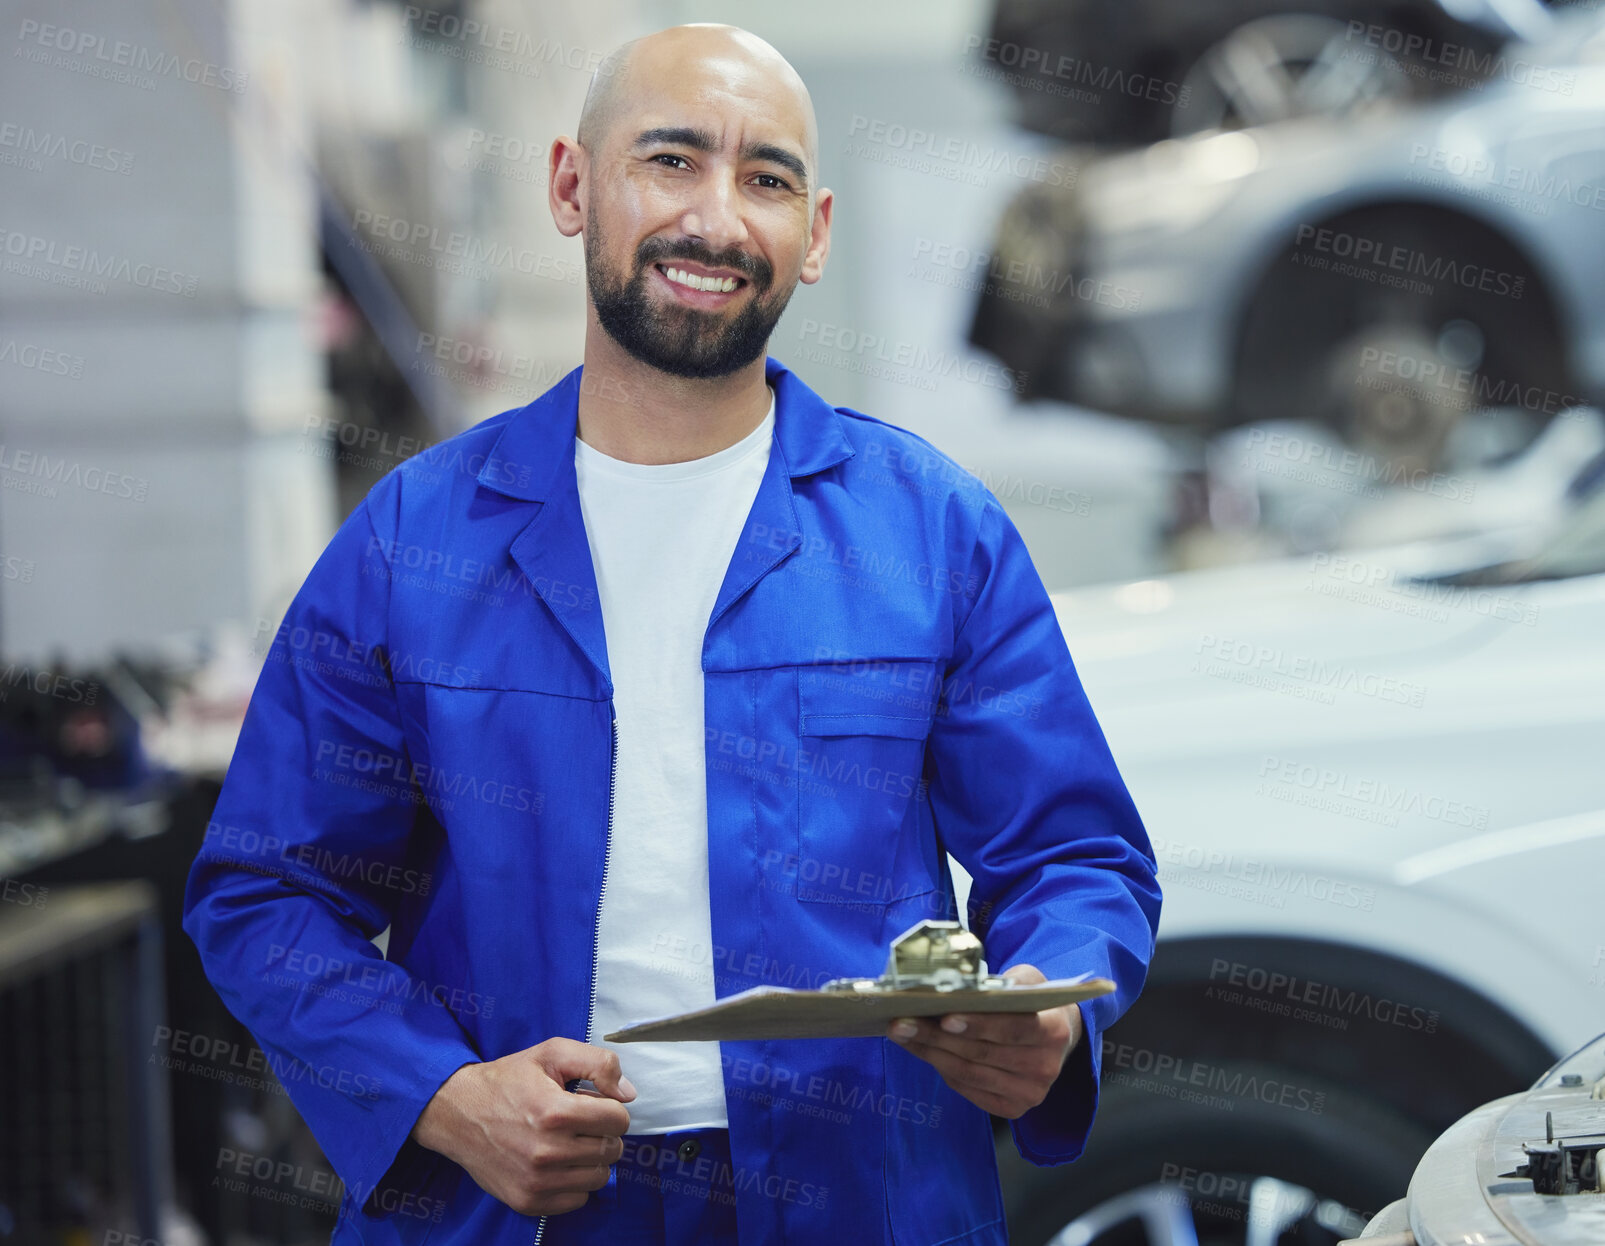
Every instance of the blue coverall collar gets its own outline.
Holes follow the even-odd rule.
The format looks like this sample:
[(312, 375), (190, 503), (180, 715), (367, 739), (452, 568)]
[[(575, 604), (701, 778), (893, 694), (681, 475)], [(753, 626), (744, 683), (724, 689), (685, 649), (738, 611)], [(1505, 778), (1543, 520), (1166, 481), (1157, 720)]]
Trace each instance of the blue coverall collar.
[[(550, 389), (510, 417), (478, 476), (479, 484), (505, 495), (527, 501), (543, 501), (566, 485), (564, 474), (572, 478), (573, 441), (577, 425), (577, 406), (584, 366), (577, 367)], [(817, 472), (848, 458), (854, 453), (837, 412), (774, 357), (765, 356), (766, 379), (776, 392), (775, 438), (788, 476), (795, 478)]]

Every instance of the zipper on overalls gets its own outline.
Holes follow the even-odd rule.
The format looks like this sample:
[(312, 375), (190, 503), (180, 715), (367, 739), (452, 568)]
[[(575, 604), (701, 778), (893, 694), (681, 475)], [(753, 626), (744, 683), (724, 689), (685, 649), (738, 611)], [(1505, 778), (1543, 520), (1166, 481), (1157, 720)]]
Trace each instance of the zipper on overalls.
[[(603, 870), (598, 899), (596, 923), (593, 932), (593, 954), (591, 982), (584, 1041), (588, 1041), (594, 1017), (602, 900), (605, 894), (610, 854), (617, 765), (617, 719), (614, 713), (611, 724), (610, 768)], [(533, 1246), (540, 1246), (547, 1216), (543, 1214), (538, 1221)]]

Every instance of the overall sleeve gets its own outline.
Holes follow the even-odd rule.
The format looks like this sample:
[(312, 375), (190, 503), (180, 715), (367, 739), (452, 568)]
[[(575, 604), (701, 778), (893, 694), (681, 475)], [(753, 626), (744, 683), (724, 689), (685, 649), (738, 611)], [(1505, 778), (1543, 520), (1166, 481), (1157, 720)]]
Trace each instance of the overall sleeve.
[(931, 738), (929, 762), (933, 816), (943, 844), (971, 875), (970, 925), (983, 939), (990, 972), (1029, 962), (1051, 979), (1089, 972), (1116, 982), (1116, 992), (1079, 1004), (1086, 1030), (1043, 1103), (1010, 1122), (1015, 1145), (1026, 1160), (1044, 1166), (1075, 1160), (1084, 1148), (1097, 1106), (1102, 1034), (1128, 1007), (1142, 986), (1153, 950), (1161, 899), (1149, 839), (1081, 685), (1049, 597), (1010, 518), (988, 493), (963, 597), (957, 599), (958, 629)]
[(345, 520), (302, 585), (272, 643), (185, 894), (183, 927), (199, 949), (206, 973), (230, 1010), (253, 1034), (350, 1195), (365, 1214), (393, 1214), (399, 1190), (415, 1189), (443, 1158), (408, 1138), (417, 1118), (440, 1085), (460, 1066), (480, 1059), (461, 1028), (424, 982), (383, 958), (371, 940), (387, 927), (398, 905), (428, 903), (428, 867), (408, 858), (410, 834), (417, 811), (386, 641), (391, 542), (375, 530), (373, 501), (382, 484)]

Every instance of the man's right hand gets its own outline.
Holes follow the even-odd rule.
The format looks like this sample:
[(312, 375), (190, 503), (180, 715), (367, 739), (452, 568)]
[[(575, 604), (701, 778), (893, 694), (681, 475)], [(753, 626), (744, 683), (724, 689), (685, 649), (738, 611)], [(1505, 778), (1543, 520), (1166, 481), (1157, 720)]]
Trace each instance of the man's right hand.
[[(636, 1090), (622, 1073), (616, 1052), (566, 1038), (555, 1038), (494, 1061), (463, 1065), (441, 1086), (420, 1115), (411, 1135), (422, 1145), (459, 1163), (483, 1190), (521, 1214), (534, 1216), (565, 1213), (585, 1205), (590, 1192), (606, 1185), (611, 1165), (620, 1158), (630, 1116), (623, 1104), (635, 1098)], [(587, 1079), (603, 1093), (565, 1091), (566, 1082)]]

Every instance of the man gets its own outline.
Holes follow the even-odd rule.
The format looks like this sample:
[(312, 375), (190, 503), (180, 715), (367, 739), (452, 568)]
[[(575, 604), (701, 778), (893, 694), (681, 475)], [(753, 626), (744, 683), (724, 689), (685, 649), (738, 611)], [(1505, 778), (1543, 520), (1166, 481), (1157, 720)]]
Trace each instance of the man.
[[(822, 277), (834, 197), (817, 183), (817, 132), (807, 89), (775, 50), (739, 28), (696, 24), (628, 43), (598, 70), (576, 134), (551, 148), (549, 201), (560, 231), (583, 235), (590, 299), (583, 367), (526, 407), (494, 417), (386, 475), (341, 527), (291, 606), (264, 669), (187, 895), (185, 923), (225, 1001), (259, 1039), (346, 1187), (334, 1242), (999, 1243), (1005, 1238), (989, 1114), (1008, 1118), (1022, 1155), (1048, 1165), (1079, 1155), (1095, 1109), (1100, 1035), (1141, 988), (1160, 904), (1149, 843), (1080, 687), (1049, 602), (1016, 531), (990, 492), (915, 435), (823, 401), (763, 350), (796, 284)], [(944, 851), (974, 876), (970, 917), (992, 963), (1024, 982), (1091, 971), (1119, 984), (1114, 996), (1019, 1017), (955, 1016), (878, 1038), (605, 1046), (603, 1033), (764, 984), (815, 987), (831, 977), (879, 974), (892, 938), (921, 919), (958, 916)]]

